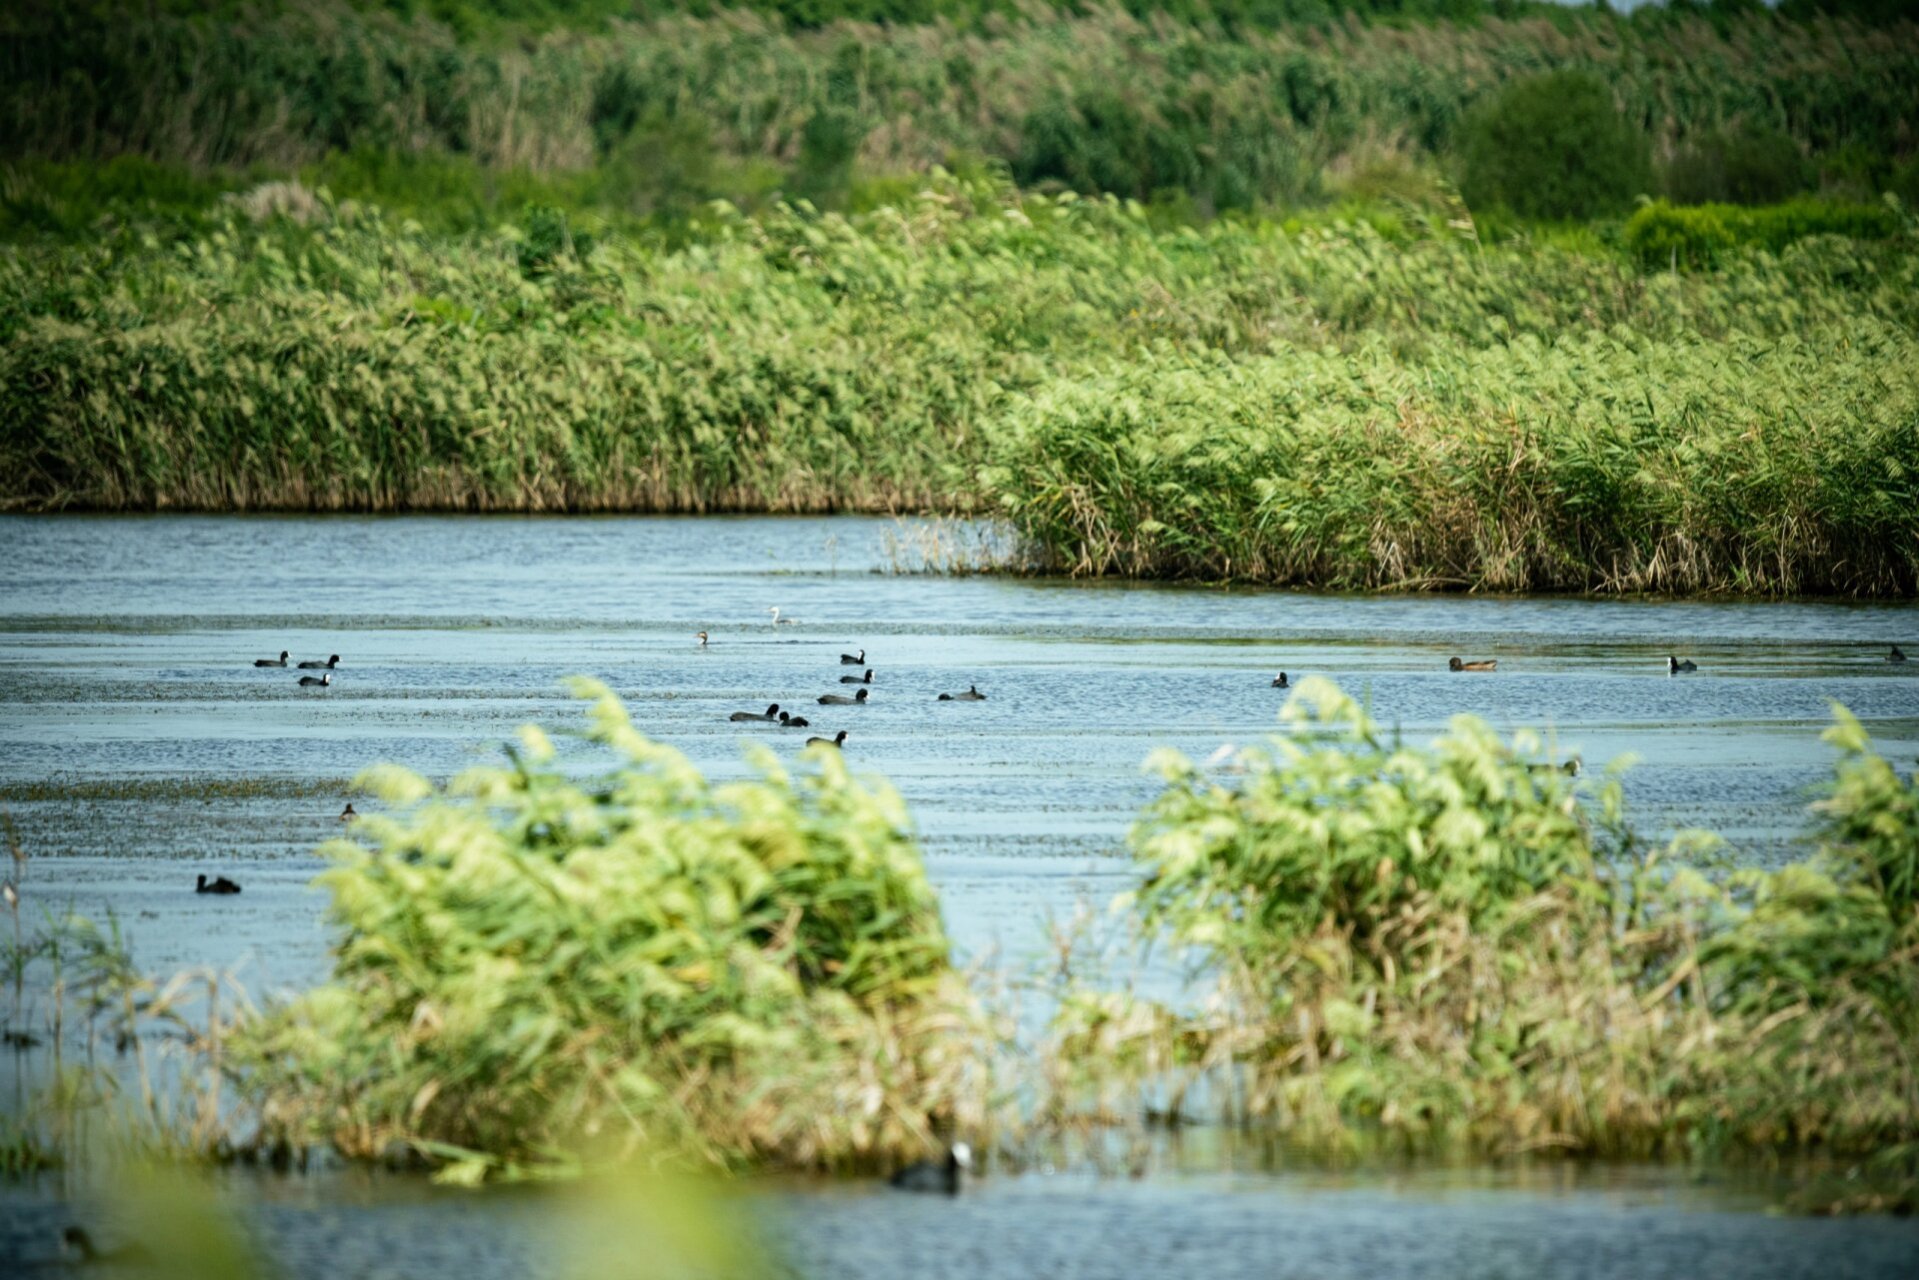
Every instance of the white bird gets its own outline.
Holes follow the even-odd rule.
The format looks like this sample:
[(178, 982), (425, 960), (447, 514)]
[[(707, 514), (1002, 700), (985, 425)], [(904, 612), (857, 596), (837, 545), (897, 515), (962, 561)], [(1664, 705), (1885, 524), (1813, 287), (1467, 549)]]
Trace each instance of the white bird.
[(776, 626), (781, 625), (797, 625), (798, 619), (790, 617), (782, 617), (780, 607), (774, 606), (767, 610), (772, 616), (772, 624)]

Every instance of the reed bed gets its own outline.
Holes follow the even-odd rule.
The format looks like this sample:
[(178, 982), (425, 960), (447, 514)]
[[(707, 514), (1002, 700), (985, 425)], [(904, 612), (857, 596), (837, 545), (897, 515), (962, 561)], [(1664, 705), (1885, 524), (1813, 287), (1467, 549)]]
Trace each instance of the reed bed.
[(364, 1158), (416, 1152), (464, 1177), (638, 1153), (803, 1168), (872, 1166), (922, 1154), (942, 1131), (987, 1132), (991, 1026), (949, 959), (949, 945), (898, 795), (851, 779), (837, 752), (815, 749), (816, 772), (792, 774), (764, 749), (751, 754), (755, 779), (712, 787), (678, 753), (643, 738), (605, 687), (582, 681), (577, 690), (593, 700), (587, 743), (616, 764), (590, 782), (576, 781), (584, 757), (570, 752), (564, 774), (553, 743), (538, 729), (525, 730), (510, 767), (475, 769), (440, 789), (393, 767), (365, 778), (399, 816), (362, 818), (322, 876), (341, 935), (331, 982), (234, 1029), (224, 1065), (268, 1131)]
[(1919, 349), (1908, 329), (1865, 323), (1792, 337), (1738, 337), (1707, 344), (1595, 335), (1550, 342), (1530, 338), (1484, 351), (1461, 343), (1403, 362), (1374, 342), (1344, 353), (1299, 351), (1247, 361), (1172, 355), (1049, 386), (1019, 402), (992, 441), (986, 485), (1052, 568), (1083, 574), (1219, 579), (1340, 587), (1911, 595), (1919, 582)]
[(1201, 997), (1175, 1009), (1108, 990), (1082, 990), (1059, 1018), (1060, 1111), (1136, 1112), (1148, 1096), (1178, 1117), (1213, 1114), (1279, 1129), (1300, 1146), (1339, 1158), (1366, 1152), (1715, 1157), (1806, 1154), (1878, 1161), (1878, 1176), (1856, 1186), (1863, 1207), (1913, 1202), (1919, 1089), (1910, 1050), (1919, 1034), (1919, 915), (1913, 877), (1919, 842), (1919, 783), (1897, 775), (1843, 710), (1826, 736), (1840, 752), (1813, 859), (1779, 869), (1709, 875), (1711, 838), (1694, 832), (1664, 849), (1644, 847), (1626, 826), (1616, 779), (1601, 783), (1590, 809), (1526, 734), (1507, 743), (1467, 716), (1427, 748), (1389, 742), (1335, 686), (1311, 679), (1286, 704), (1293, 735), (1240, 753), (1238, 782), (1221, 781), (1170, 751), (1155, 757), (1166, 786), (1131, 836), (1142, 886), (1125, 900), (1146, 936), (1194, 955)]

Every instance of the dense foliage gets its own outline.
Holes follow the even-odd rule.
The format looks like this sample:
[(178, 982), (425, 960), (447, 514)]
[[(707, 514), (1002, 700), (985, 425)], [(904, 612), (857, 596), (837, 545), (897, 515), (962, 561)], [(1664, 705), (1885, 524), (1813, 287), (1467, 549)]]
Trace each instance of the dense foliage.
[(14, 507), (389, 509), (995, 509), (1011, 517), (1052, 565), (1075, 570), (1349, 584), (1896, 592), (1914, 583), (1915, 332), (1919, 279), (1910, 221), (1882, 206), (1740, 211), (1708, 254), (1655, 238), (1657, 210), (1628, 226), (1644, 268), (1586, 238), (1477, 243), (1462, 211), (1379, 204), (1310, 222), (1164, 225), (1139, 208), (941, 177), (918, 197), (853, 219), (784, 207), (757, 218), (710, 209), (679, 248), (621, 235), (588, 236), (559, 210), (530, 208), (518, 226), (454, 239), (285, 184), (258, 188), (177, 240), (131, 225), (83, 246), (47, 241), (0, 250), (0, 500)]
[[(684, 211), (716, 195), (750, 204), (774, 193), (846, 200), (848, 178), (914, 173), (970, 155), (1008, 166), (1016, 180), (1138, 197), (1173, 195), (1204, 211), (1303, 200), (1374, 152), (1448, 156), (1466, 114), (1506, 84), (1561, 70), (1598, 76), (1628, 124), (1660, 153), (1730, 130), (1773, 130), (1810, 158), (1828, 184), (1874, 197), (1919, 129), (1919, 25), (1874, 26), (1834, 17), (1787, 23), (1770, 14), (1608, 13), (1539, 6), (1520, 16), (1458, 23), (1250, 25), (1226, 33), (1200, 16), (1143, 21), (1109, 8), (959, 25), (832, 25), (804, 31), (740, 12), (482, 41), (451, 27), (327, 0), (214, 19), (182, 17), (163, 7), (37, 3), (18, 11), (0, 51), (0, 155), (92, 162), (128, 155), (259, 179), (358, 157), (347, 169), (373, 188), (349, 191), (342, 171), (325, 175), (337, 194), (370, 195), (391, 206), (431, 204), (452, 171), (470, 188), (523, 184), (531, 174), (587, 205), (626, 212)], [(401, 7), (406, 13), (453, 12), (450, 6)]]
[(1587, 218), (1619, 211), (1651, 187), (1649, 145), (1646, 137), (1620, 114), (1605, 83), (1592, 74), (1568, 71), (1516, 80), (1468, 117), (1463, 130), (1461, 193), (1473, 208), (1505, 207), (1529, 217), (1554, 219)]
[(367, 1158), (410, 1144), (443, 1160), (537, 1163), (584, 1152), (670, 1152), (798, 1166), (869, 1164), (924, 1151), (936, 1127), (981, 1130), (987, 1098), (978, 1007), (949, 963), (947, 939), (898, 795), (854, 782), (836, 752), (819, 751), (818, 771), (795, 775), (760, 751), (753, 780), (712, 786), (676, 752), (642, 738), (604, 687), (582, 682), (580, 692), (595, 699), (587, 737), (617, 758), (612, 772), (586, 783), (559, 767), (553, 742), (529, 727), (510, 767), (473, 769), (441, 790), (394, 767), (367, 776), (398, 816), (363, 818), (322, 877), (341, 933), (331, 982), (233, 1031), (225, 1067), (259, 1106), (265, 1128)]
[(1624, 824), (1616, 781), (1601, 785), (1596, 813), (1575, 804), (1575, 785), (1524, 737), (1509, 745), (1468, 716), (1427, 748), (1391, 742), (1328, 682), (1310, 680), (1283, 713), (1299, 733), (1238, 756), (1239, 781), (1217, 780), (1170, 751), (1157, 759), (1167, 785), (1132, 836), (1144, 882), (1133, 900), (1147, 933), (1199, 951), (1218, 998), (1177, 1014), (1090, 991), (1065, 1012), (1066, 1047), (1093, 1077), (1150, 1059), (1184, 1079), (1226, 1077), (1232, 1107), (1279, 1124), (1299, 1139), (1342, 1152), (1373, 1141), (1398, 1149), (1720, 1154), (1741, 1148), (1872, 1152), (1915, 1141), (1919, 1102), (1907, 1057), (1919, 1030), (1919, 917), (1911, 890), (1919, 783), (1896, 775), (1844, 711), (1827, 736), (1842, 752), (1814, 860), (1715, 879), (1636, 842)]

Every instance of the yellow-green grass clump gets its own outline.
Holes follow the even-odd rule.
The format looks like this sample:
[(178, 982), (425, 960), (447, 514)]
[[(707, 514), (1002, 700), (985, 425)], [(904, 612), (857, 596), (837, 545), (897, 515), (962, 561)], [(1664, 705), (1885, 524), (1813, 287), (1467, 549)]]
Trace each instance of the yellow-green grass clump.
[(818, 771), (794, 775), (766, 750), (752, 752), (753, 779), (712, 786), (678, 753), (640, 736), (611, 692), (585, 681), (580, 692), (595, 699), (586, 737), (616, 757), (615, 771), (583, 782), (561, 771), (552, 742), (529, 727), (510, 767), (474, 769), (440, 790), (397, 768), (375, 770), (365, 780), (396, 807), (397, 816), (363, 818), (322, 877), (341, 936), (331, 981), (239, 1026), (227, 1046), (227, 1068), (257, 1108), (264, 1130), (371, 1158), (407, 1148), (475, 1173), (643, 1153), (790, 1167), (858, 1167), (924, 1152), (940, 1130), (981, 1128), (987, 1101), (983, 1016), (958, 973), (898, 795), (851, 779), (836, 752), (818, 752)]
[(1860, 725), (1842, 710), (1826, 736), (1842, 756), (1822, 804), (1818, 857), (1774, 871), (1747, 869), (1715, 877), (1632, 840), (1614, 779), (1585, 808), (1566, 773), (1541, 763), (1534, 738), (1503, 743), (1481, 722), (1461, 716), (1428, 748), (1391, 743), (1329, 682), (1309, 680), (1283, 712), (1297, 733), (1239, 755), (1240, 781), (1219, 781), (1170, 751), (1156, 757), (1166, 785), (1131, 837), (1143, 881), (1132, 901), (1146, 934), (1197, 952), (1211, 978), (1209, 999), (1177, 1010), (1097, 991), (1076, 995), (1061, 1015), (1067, 1079), (1111, 1108), (1146, 1076), (1179, 1094), (1204, 1079), (1231, 1112), (1275, 1125), (1304, 1147), (1339, 1154), (1370, 1150), (1512, 1154), (1540, 1150), (1615, 1156), (1828, 1153), (1909, 1160), (1919, 1132), (1919, 1091), (1909, 1054), (1919, 1035), (1919, 787), (1874, 753)]

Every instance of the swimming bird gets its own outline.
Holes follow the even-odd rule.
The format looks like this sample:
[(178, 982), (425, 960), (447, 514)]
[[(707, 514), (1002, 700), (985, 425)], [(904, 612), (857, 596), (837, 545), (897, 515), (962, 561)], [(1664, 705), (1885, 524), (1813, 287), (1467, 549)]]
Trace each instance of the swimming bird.
[(783, 711), (779, 716), (780, 727), (787, 728), (803, 728), (810, 727), (810, 723), (806, 718), (798, 716), (791, 716)]
[(97, 1264), (146, 1266), (154, 1262), (150, 1252), (135, 1241), (110, 1249), (103, 1250), (97, 1247), (86, 1230), (77, 1224), (66, 1226), (62, 1234), (63, 1251), (72, 1250), (80, 1264)]
[(940, 694), (937, 700), (942, 701), (986, 701), (986, 696), (978, 691), (976, 686), (969, 686), (968, 691), (956, 695), (947, 693)]
[(772, 616), (772, 625), (797, 625), (798, 619), (790, 617), (782, 617), (780, 607), (774, 606), (767, 610)]
[(210, 882), (204, 873), (199, 873), (195, 892), (202, 894), (239, 894), (242, 890), (238, 884), (222, 876)]
[(1549, 763), (1533, 763), (1528, 766), (1533, 773), (1545, 773), (1558, 772), (1570, 777), (1577, 777), (1583, 767), (1579, 756), (1575, 754), (1562, 763), (1557, 765)]
[(351, 802), (348, 802), (342, 812), (338, 817), (338, 821), (345, 823), (354, 821), (359, 816), (356, 812)]
[(1888, 656), (1887, 661), (1893, 663), (1903, 663), (1907, 661), (1907, 656), (1897, 644), (1892, 645)]
[(839, 679), (842, 684), (872, 684), (874, 672), (870, 669), (866, 669), (863, 676), (843, 676)]
[(1690, 660), (1681, 661), (1674, 656), (1669, 656), (1668, 663), (1668, 672), (1669, 676), (1694, 673), (1698, 670), (1697, 664)]
[(341, 657), (335, 653), (323, 662), (315, 660), (304, 661), (298, 664), (298, 669), (318, 670), (323, 669), (330, 670), (336, 667)]
[(840, 664), (847, 665), (863, 666), (865, 661), (865, 652), (863, 647), (857, 656), (844, 653), (840, 655)]
[(253, 665), (257, 668), (277, 667), (282, 668), (287, 667), (289, 656), (289, 651), (281, 651), (278, 659), (256, 659)]
[(1448, 667), (1451, 672), (1490, 672), (1496, 670), (1497, 660), (1480, 660), (1466, 661), (1454, 656), (1449, 662)]
[(1287, 672), (1281, 671), (1276, 676), (1272, 682), (1272, 687), (1285, 689), (1290, 687)]
[(780, 706), (776, 703), (770, 705), (765, 713), (761, 714), (742, 712), (732, 713), (729, 717), (730, 722), (773, 722), (779, 717)]
[(964, 1174), (972, 1170), (971, 1148), (964, 1142), (953, 1143), (944, 1160), (917, 1162), (898, 1171), (888, 1180), (893, 1188), (908, 1191), (956, 1195), (961, 1189)]
[(815, 736), (808, 738), (805, 745), (809, 746), (818, 745), (830, 746), (836, 748), (841, 748), (848, 735), (846, 730), (841, 730), (831, 739)]
[(298, 682), (301, 687), (329, 687), (331, 682), (331, 672), (329, 671), (319, 677), (301, 676)]
[(860, 688), (854, 697), (849, 698), (843, 695), (833, 694), (822, 695), (817, 700), (820, 705), (850, 705), (866, 703), (869, 695), (869, 690), (865, 688)]
[(703, 648), (708, 647), (708, 641), (709, 639), (707, 631), (700, 631), (695, 634), (699, 642), (699, 647)]

